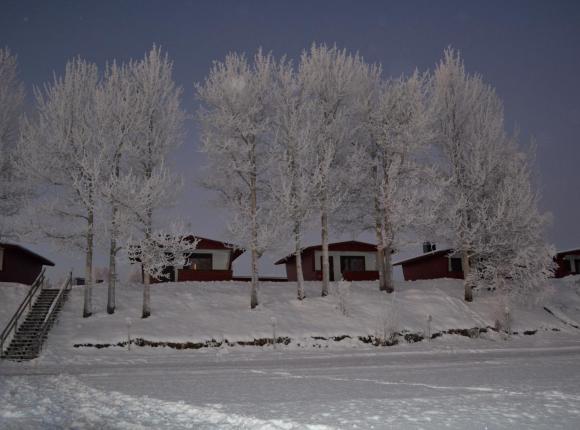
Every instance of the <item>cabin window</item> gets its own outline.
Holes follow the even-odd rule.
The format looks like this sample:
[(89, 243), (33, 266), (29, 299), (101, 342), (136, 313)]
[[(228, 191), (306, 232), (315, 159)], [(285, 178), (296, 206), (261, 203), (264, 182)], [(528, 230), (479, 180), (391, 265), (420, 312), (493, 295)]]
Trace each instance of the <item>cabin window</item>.
[(192, 254), (189, 258), (189, 267), (193, 270), (201, 270), (199, 271), (212, 270), (213, 266), (212, 254)]
[(341, 268), (341, 273), (348, 272), (360, 272), (365, 271), (365, 260), (364, 256), (340, 256)]
[(4, 270), (3, 269), (3, 260), (4, 248), (0, 247), (0, 271)]
[(575, 256), (577, 257), (573, 257), (569, 260), (570, 268), (570, 272), (572, 273), (576, 273), (576, 274), (580, 273), (580, 257)]
[(449, 258), (449, 272), (462, 272), (462, 269), (461, 258), (451, 257), (453, 258)]

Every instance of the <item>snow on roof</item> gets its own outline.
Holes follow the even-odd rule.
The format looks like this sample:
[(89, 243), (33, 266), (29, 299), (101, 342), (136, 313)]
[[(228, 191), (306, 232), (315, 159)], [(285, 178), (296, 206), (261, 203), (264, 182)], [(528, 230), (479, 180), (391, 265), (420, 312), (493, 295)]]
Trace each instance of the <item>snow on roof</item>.
[(446, 249), (436, 250), (425, 253), (418, 256), (413, 257), (401, 260), (394, 263), (393, 262), (393, 266), (399, 265), (411, 262), (418, 261), (443, 254), (448, 253), (452, 253), (453, 251), (454, 250), (448, 248)]
[(572, 248), (574, 249), (570, 249), (561, 251), (557, 251), (556, 255), (569, 254), (575, 253), (579, 253), (580, 252), (580, 248)]
[(209, 249), (217, 249), (232, 250), (232, 261), (239, 257), (239, 256), (245, 252), (245, 249), (237, 245), (229, 243), (203, 237), (196, 235), (189, 235), (188, 238), (192, 240), (196, 239), (200, 240), (196, 249), (202, 250)]

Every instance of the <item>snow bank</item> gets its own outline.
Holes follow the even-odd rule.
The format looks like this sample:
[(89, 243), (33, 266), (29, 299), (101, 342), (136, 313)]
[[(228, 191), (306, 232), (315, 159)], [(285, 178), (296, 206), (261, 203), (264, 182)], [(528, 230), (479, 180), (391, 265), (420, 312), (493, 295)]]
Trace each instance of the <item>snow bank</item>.
[(30, 288), (30, 286), (16, 283), (6, 283), (0, 282), (0, 332), (4, 329), (20, 304), (23, 300)]
[[(379, 291), (376, 282), (353, 283), (346, 301), (346, 316), (340, 309), (338, 296), (320, 297), (320, 283), (313, 282), (306, 285), (307, 299), (301, 302), (295, 300), (295, 283), (263, 283), (260, 288), (260, 305), (254, 310), (249, 310), (249, 284), (241, 282), (173, 283), (151, 285), (152, 316), (141, 320), (142, 288), (138, 285), (119, 285), (117, 293), (117, 310), (112, 316), (106, 313), (106, 286), (100, 285), (93, 289), (94, 316), (82, 319), (82, 287), (73, 288), (70, 298), (48, 340), (48, 349), (53, 352), (72, 349), (74, 344), (115, 344), (126, 341), (129, 329), (132, 338), (141, 338), (155, 342), (206, 342), (211, 340), (235, 342), (272, 337), (274, 319), (276, 323), (276, 336), (291, 338), (293, 346), (302, 341), (316, 337), (330, 338), (348, 335), (355, 340), (341, 342), (346, 347), (352, 346), (358, 336), (380, 336), (387, 331), (426, 333), (428, 329), (428, 317), (432, 318), (430, 325), (431, 333), (456, 329), (467, 329), (475, 327), (493, 327), (503, 314), (505, 306), (495, 293), (482, 293), (469, 305), (462, 300), (462, 283), (455, 280), (400, 282), (394, 294), (388, 295)], [(554, 280), (542, 302), (511, 307), (511, 329), (517, 331), (552, 330), (578, 332), (574, 325), (580, 326), (580, 286), (578, 282)], [(127, 319), (131, 319), (131, 327), (127, 327)]]

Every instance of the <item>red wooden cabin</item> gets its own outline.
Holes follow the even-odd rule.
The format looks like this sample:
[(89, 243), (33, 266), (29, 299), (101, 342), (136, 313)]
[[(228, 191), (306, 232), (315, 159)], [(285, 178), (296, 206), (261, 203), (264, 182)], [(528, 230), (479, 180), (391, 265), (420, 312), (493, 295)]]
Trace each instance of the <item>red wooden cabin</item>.
[(43, 266), (54, 266), (54, 263), (44, 257), (29, 250), (19, 245), (7, 243), (0, 243), (0, 282), (11, 282), (31, 285), (41, 272)]
[(193, 240), (198, 239), (199, 241), (195, 250), (189, 256), (185, 266), (178, 268), (169, 266), (166, 270), (168, 278), (154, 281), (153, 282), (206, 281), (227, 281), (232, 280), (233, 276), (232, 265), (233, 261), (241, 255), (245, 250), (228, 243), (200, 237), (198, 236), (189, 236), (188, 239)]
[[(357, 241), (348, 241), (329, 244), (330, 281), (336, 281), (343, 279), (352, 281), (377, 280), (379, 276), (376, 266), (376, 260), (377, 250), (376, 245)], [(303, 249), (301, 254), (304, 277), (305, 281), (313, 281), (322, 280), (322, 245), (315, 245)], [(297, 281), (296, 262), (295, 255), (291, 254), (275, 262), (276, 265), (285, 264), (288, 281)]]
[(571, 275), (576, 275), (580, 274), (580, 248), (565, 251), (561, 251), (557, 253), (554, 259), (557, 265), (554, 275), (555, 278), (560, 278)]
[(464, 279), (460, 258), (454, 255), (453, 250), (447, 249), (430, 251), (418, 256), (400, 261), (393, 264), (393, 266), (401, 265), (405, 281), (444, 278)]

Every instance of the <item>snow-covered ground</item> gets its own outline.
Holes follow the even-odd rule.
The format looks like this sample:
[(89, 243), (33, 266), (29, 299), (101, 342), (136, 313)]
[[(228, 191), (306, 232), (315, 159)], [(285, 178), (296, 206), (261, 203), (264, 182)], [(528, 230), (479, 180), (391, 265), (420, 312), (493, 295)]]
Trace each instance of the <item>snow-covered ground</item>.
[(16, 283), (0, 283), (0, 332), (7, 325), (16, 310), (23, 300), (30, 288), (30, 286)]
[[(82, 319), (82, 287), (74, 288), (55, 328), (50, 335), (46, 351), (40, 361), (65, 361), (71, 358), (77, 363), (81, 356), (94, 360), (107, 354), (104, 349), (74, 348), (75, 344), (116, 344), (127, 340), (127, 319), (131, 319), (130, 336), (156, 342), (187, 342), (198, 343), (210, 341), (245, 342), (272, 337), (274, 317), (276, 325), (276, 336), (291, 338), (290, 345), (278, 345), (282, 349), (310, 348), (317, 343), (312, 337), (352, 336), (337, 342), (324, 342), (323, 348), (353, 349), (363, 346), (357, 336), (383, 336), (387, 331), (425, 333), (430, 329), (432, 333), (454, 329), (494, 326), (497, 319), (502, 320), (505, 306), (494, 294), (481, 293), (471, 305), (462, 300), (462, 284), (456, 280), (400, 282), (393, 296), (380, 292), (374, 282), (354, 283), (346, 300), (347, 316), (340, 311), (338, 296), (320, 297), (320, 283), (307, 284), (307, 299), (302, 302), (295, 300), (295, 283), (263, 283), (260, 289), (260, 306), (253, 311), (249, 309), (249, 287), (247, 283), (225, 282), (157, 284), (151, 287), (152, 314), (150, 318), (141, 319), (142, 288), (136, 285), (120, 285), (117, 292), (117, 310), (113, 316), (106, 313), (106, 285), (100, 284), (93, 289), (94, 316)], [(578, 278), (565, 280), (554, 280), (541, 302), (515, 306), (511, 311), (512, 329), (519, 332), (530, 330), (546, 331), (554, 329), (570, 333), (579, 332), (574, 326), (580, 327), (580, 285)], [(429, 314), (432, 318), (429, 329)]]
[[(112, 317), (104, 311), (106, 287), (94, 288), (95, 316), (84, 320), (80, 315), (82, 289), (74, 289), (40, 359), (25, 363), (0, 362), (0, 429), (57, 428), (85, 429), (102, 428), (134, 429), (227, 428), (277, 429), (322, 428), (454, 428), (465, 429), (533, 428), (580, 429), (580, 328), (580, 286), (576, 277), (553, 282), (542, 302), (512, 307), (512, 328), (520, 334), (509, 336), (489, 330), (476, 339), (448, 334), (426, 341), (378, 348), (358, 341), (357, 336), (377, 335), (387, 323), (399, 332), (425, 333), (428, 315), (432, 315), (432, 331), (492, 326), (505, 309), (493, 294), (483, 293), (467, 306), (461, 299), (461, 282), (452, 281), (400, 283), (393, 298), (377, 291), (376, 283), (353, 284), (345, 316), (338, 309), (338, 297), (318, 298), (318, 283), (308, 285), (308, 299), (301, 304), (294, 300), (294, 284), (267, 283), (261, 287), (261, 306), (250, 312), (247, 287), (244, 283), (168, 284), (152, 286), (152, 318), (139, 319), (141, 289), (126, 285), (118, 289), (118, 310)], [(289, 345), (254, 347), (223, 344), (219, 347), (178, 350), (166, 347), (142, 347), (74, 348), (75, 343), (119, 343), (127, 338), (126, 317), (132, 318), (131, 336), (161, 342), (203, 342), (209, 340), (245, 341), (272, 336), (272, 316), (277, 320), (277, 335), (291, 338)], [(341, 342), (312, 338), (350, 335)], [(537, 331), (532, 335), (522, 335), (526, 330)]]
[(265, 352), (248, 357), (241, 353), (197, 361), (190, 355), (172, 353), (168, 360), (135, 360), (131, 364), (86, 366), (40, 366), (28, 369), (4, 368), (0, 383), (0, 429), (50, 428), (93, 429), (221, 429), (238, 428), (255, 429), (344, 428), (505, 429), (577, 429), (580, 425), (580, 343), (570, 346), (529, 347), (517, 342), (512, 348), (480, 350), (447, 346), (448, 350), (391, 352), (383, 349), (364, 353), (326, 352)]

